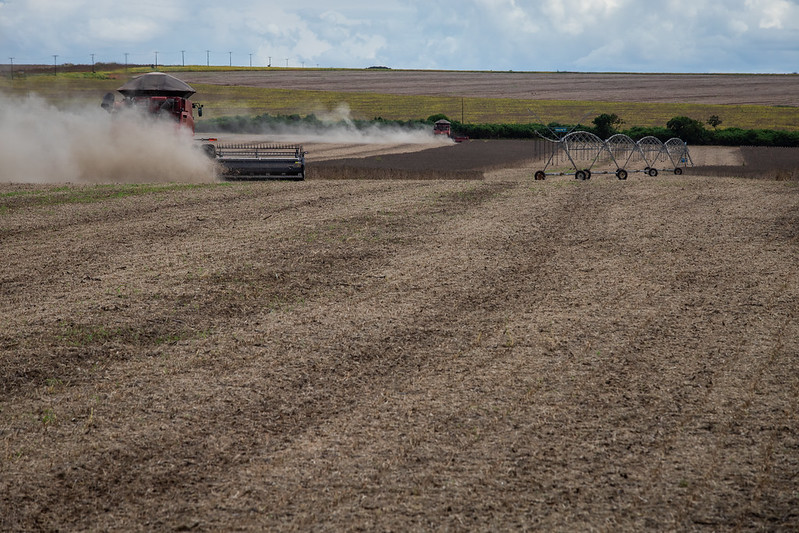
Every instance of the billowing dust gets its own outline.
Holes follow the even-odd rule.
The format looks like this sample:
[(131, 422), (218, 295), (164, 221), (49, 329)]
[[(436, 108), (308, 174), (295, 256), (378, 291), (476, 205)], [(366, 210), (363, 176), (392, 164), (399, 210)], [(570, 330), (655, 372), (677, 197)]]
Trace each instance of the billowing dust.
[(433, 135), (432, 127), (425, 125), (414, 127), (404, 127), (392, 124), (375, 122), (364, 125), (353, 120), (350, 106), (343, 102), (333, 109), (315, 109), (311, 111), (319, 120), (318, 126), (284, 124), (265, 126), (259, 133), (274, 141), (303, 143), (369, 144), (367, 145), (385, 144), (403, 145), (407, 144), (428, 145), (454, 144), (452, 140), (445, 135)]
[(0, 161), (0, 182), (37, 183), (94, 183), (211, 182), (215, 176), (213, 162), (205, 156), (188, 131), (182, 131), (172, 122), (158, 121), (132, 113), (110, 114), (100, 108), (79, 107), (57, 108), (38, 96), (16, 97), (0, 95)]

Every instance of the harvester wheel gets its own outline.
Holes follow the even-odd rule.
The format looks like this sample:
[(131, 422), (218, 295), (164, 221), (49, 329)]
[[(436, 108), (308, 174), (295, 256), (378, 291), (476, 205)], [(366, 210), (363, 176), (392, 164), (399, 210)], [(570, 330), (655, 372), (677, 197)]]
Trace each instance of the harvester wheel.
[(626, 180), (628, 176), (627, 170), (623, 169), (619, 169), (616, 171), (616, 175), (619, 180)]
[(653, 168), (650, 168), (648, 171), (648, 175), (652, 177), (656, 177), (658, 174), (658, 173), (657, 169)]
[(540, 170), (535, 172), (534, 177), (535, 180), (545, 180), (546, 175), (544, 171), (543, 171)]
[(204, 144), (202, 147), (206, 155), (211, 159), (215, 159), (216, 157), (216, 147), (212, 144)]
[(674, 169), (674, 174), (677, 175), (681, 175), (683, 174), (683, 170), (680, 168), (678, 167)]
[(575, 179), (580, 180), (587, 180), (585, 171), (581, 170), (577, 170), (575, 174)]

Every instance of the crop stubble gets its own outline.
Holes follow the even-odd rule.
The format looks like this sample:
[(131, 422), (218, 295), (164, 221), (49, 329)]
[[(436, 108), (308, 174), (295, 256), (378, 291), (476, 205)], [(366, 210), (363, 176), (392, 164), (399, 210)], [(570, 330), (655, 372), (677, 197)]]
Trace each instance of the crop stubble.
[[(3, 529), (591, 529), (792, 529), (799, 525), (797, 440), (799, 397), (796, 265), (799, 215), (795, 182), (698, 177), (530, 181), (527, 172), (493, 170), (483, 180), (329, 181), (206, 186), (83, 202), (38, 205), (23, 194), (3, 197), (0, 237), (5, 256), (0, 273), (0, 440), (0, 524)], [(2, 185), (2, 193), (48, 192), (49, 187)]]

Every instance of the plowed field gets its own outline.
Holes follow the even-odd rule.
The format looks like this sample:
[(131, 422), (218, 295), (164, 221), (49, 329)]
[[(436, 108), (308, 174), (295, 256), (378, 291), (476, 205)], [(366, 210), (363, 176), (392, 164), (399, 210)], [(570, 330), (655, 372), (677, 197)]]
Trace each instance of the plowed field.
[[(696, 175), (532, 181), (524, 158), (501, 165), (471, 164), (472, 179), (361, 179), (181, 186), (0, 186), (0, 530), (456, 530), (707, 530), (796, 530), (799, 526), (799, 273), (799, 189), (796, 182)], [(741, 154), (729, 149), (705, 164), (729, 163)]]

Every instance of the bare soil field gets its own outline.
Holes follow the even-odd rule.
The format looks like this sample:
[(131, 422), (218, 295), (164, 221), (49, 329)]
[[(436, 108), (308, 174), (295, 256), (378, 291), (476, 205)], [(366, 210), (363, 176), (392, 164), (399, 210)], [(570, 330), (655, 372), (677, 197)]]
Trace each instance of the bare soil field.
[[(799, 270), (799, 188), (797, 182), (697, 175), (532, 181), (529, 163), (521, 156), (498, 166), (484, 157), (463, 167), (474, 179), (351, 179), (195, 185), (129, 186), (0, 185), (0, 530), (434, 530), (793, 531), (799, 528)], [(739, 150), (694, 152), (708, 164), (733, 166), (746, 160)], [(328, 147), (315, 163), (360, 155), (354, 147)], [(461, 146), (440, 148), (436, 159), (466, 158)], [(360, 159), (394, 158), (373, 150)]]
[[(530, 175), (544, 168), (550, 146), (534, 146), (535, 140), (474, 140), (444, 147), (419, 144), (391, 146), (385, 145), (307, 145), (309, 166), (308, 175), (309, 179), (398, 179), (482, 179), (495, 171), (502, 175), (508, 168), (523, 169)], [(699, 146), (689, 147), (690, 163), (683, 170), (693, 175), (703, 175), (784, 180), (799, 180), (799, 148)], [(562, 170), (574, 172), (571, 162), (562, 154), (553, 159)], [(616, 165), (609, 160), (596, 162), (596, 170), (616, 171)], [(626, 167), (629, 172), (641, 171), (645, 165), (644, 161), (632, 162)], [(578, 152), (576, 163), (593, 164), (594, 153), (588, 152), (582, 161)]]
[(181, 73), (181, 79), (190, 84), (196, 83), (269, 88), (350, 92), (371, 92), (394, 94), (556, 100), (585, 100), (589, 101), (691, 103), (736, 105), (799, 106), (799, 75), (694, 74), (553, 73), (527, 72), (458, 72), (367, 70), (316, 70), (272, 69), (267, 71), (189, 72)]

